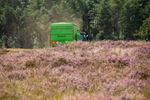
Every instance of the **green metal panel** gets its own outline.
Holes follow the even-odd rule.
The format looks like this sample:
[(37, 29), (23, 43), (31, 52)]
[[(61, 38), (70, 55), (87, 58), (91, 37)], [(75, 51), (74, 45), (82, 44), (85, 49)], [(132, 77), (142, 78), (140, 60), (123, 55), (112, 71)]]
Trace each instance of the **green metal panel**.
[(64, 44), (64, 43), (76, 40), (78, 40), (77, 30), (79, 30), (79, 28), (77, 28), (77, 26), (72, 23), (54, 23), (50, 25), (50, 30), (51, 28), (50, 35), (50, 42), (49, 40), (50, 46), (58, 45), (56, 44), (60, 43)]

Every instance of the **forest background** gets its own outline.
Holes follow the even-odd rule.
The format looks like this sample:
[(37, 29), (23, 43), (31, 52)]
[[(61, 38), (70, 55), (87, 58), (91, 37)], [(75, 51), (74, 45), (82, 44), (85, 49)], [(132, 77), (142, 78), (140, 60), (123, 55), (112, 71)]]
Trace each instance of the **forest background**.
[(48, 43), (49, 27), (50, 24), (56, 22), (73, 22), (79, 26), (80, 26), (81, 30), (86, 32), (92, 35), (94, 40), (150, 40), (150, 0), (0, 0), (0, 44), (8, 48), (40, 48), (47, 47)]

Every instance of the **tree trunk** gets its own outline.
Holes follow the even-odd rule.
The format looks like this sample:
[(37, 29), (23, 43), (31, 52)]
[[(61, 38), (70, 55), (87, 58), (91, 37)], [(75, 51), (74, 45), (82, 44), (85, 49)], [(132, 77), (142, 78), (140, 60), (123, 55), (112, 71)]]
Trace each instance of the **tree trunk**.
[(90, 33), (89, 29), (90, 31), (89, 26), (89, 19), (88, 15), (84, 14), (83, 13), (82, 19), (83, 23), (82, 27), (82, 31), (87, 32), (85, 33), (90, 34)]
[(90, 40), (92, 40), (92, 36), (90, 30), (90, 20), (88, 15), (87, 14), (83, 14), (82, 19), (83, 23), (82, 26), (82, 30), (84, 33), (85, 31), (87, 35), (88, 33), (88, 40), (92, 41)]

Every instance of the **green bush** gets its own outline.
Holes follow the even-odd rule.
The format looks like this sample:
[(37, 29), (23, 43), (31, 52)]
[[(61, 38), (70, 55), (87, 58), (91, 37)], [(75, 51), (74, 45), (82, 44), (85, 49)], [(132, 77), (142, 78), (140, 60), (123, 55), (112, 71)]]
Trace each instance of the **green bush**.
[(2, 40), (0, 38), (0, 48), (2, 48)]
[(141, 26), (139, 31), (137, 35), (141, 38), (140, 39), (150, 40), (150, 17), (148, 18), (144, 21), (142, 26)]

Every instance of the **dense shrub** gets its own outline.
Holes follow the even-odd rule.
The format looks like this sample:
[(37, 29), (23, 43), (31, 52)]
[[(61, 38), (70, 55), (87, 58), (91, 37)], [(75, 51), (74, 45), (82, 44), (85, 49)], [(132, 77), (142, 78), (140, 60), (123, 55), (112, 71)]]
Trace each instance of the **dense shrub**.
[[(40, 99), (65, 100), (82, 100), (83, 98), (89, 100), (99, 100), (99, 98), (109, 99), (116, 100), (127, 99), (136, 100), (134, 99), (144, 100), (145, 98), (149, 98), (149, 92), (150, 66), (149, 58), (150, 50), (150, 42), (138, 41), (102, 41), (100, 42), (74, 42), (60, 46), (48, 49), (32, 50), (19, 50), (15, 52), (10, 51), (0, 56), (0, 91), (3, 91), (3, 94), (0, 94), (0, 99), (5, 99), (5, 97), (11, 98), (36, 99)], [(9, 84), (9, 86), (2, 88), (1, 84), (5, 85)]]

